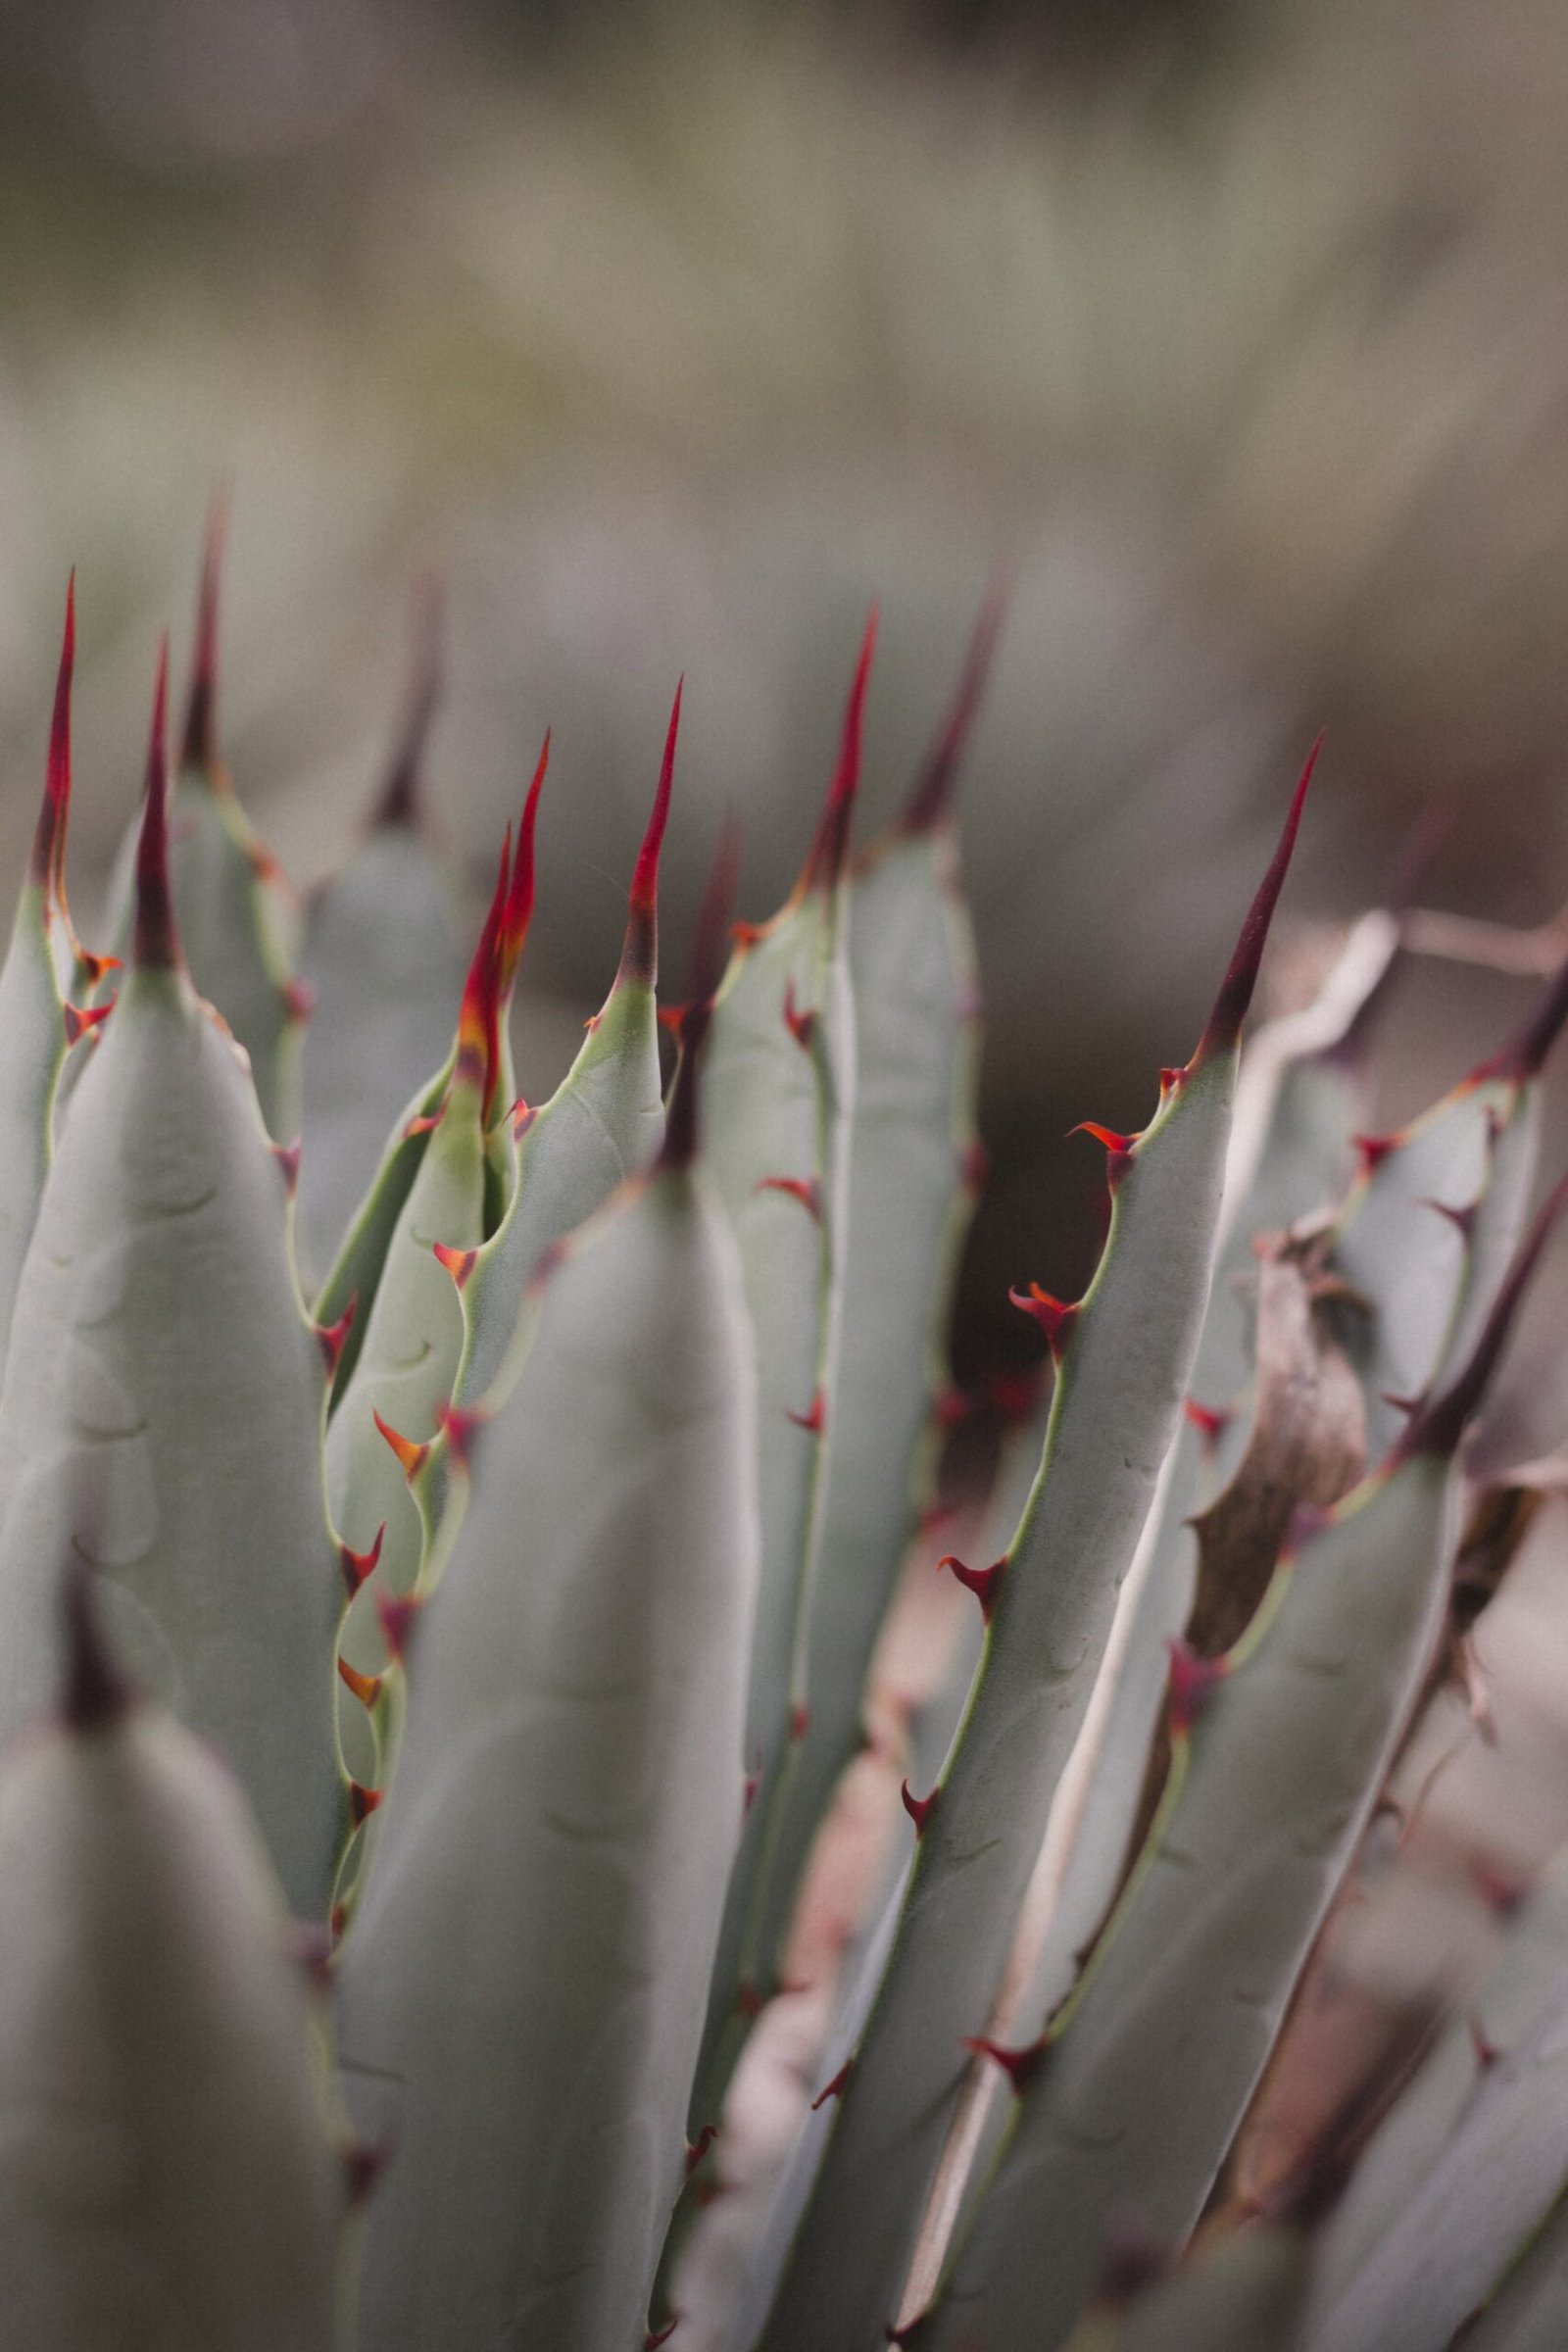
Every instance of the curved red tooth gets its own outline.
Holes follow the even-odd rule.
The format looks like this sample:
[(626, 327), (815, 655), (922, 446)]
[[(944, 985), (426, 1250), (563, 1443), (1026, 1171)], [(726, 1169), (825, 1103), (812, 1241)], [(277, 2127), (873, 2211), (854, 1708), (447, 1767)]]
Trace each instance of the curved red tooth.
[(634, 869), (628, 904), (628, 919), (616, 980), (636, 980), (651, 986), (657, 981), (658, 954), (658, 885), (660, 858), (669, 808), (685, 676), (678, 681), (669, 717), (656, 796)]
[(760, 1179), (754, 1188), (755, 1192), (776, 1191), (798, 1201), (816, 1223), (820, 1223), (822, 1207), (820, 1183), (816, 1178), (803, 1179), (778, 1176)]
[(428, 1442), (421, 1443), (409, 1440), (393, 1429), (373, 1407), (372, 1416), (376, 1427), (396, 1456), (408, 1481), (416, 1479), (428, 1457), (430, 1448)]
[(1298, 781), (1277, 848), (1246, 916), (1233, 956), (1189, 1067), (1200, 1067), (1211, 1053), (1234, 1050), (1250, 1004), (1271, 921), (1293, 855), (1306, 794), (1323, 741), (1321, 732), (1312, 746)]
[(405, 1658), (411, 1636), (423, 1604), (421, 1600), (413, 1595), (392, 1595), (376, 1590), (373, 1595), (375, 1609), (389, 1655), (396, 1662), (401, 1663)]
[(1077, 1302), (1067, 1303), (1059, 1300), (1032, 1282), (1026, 1294), (1009, 1288), (1008, 1298), (1011, 1303), (1038, 1323), (1045, 1334), (1054, 1358), (1058, 1358), (1069, 1341), (1074, 1323), (1080, 1310)]
[(938, 1568), (951, 1571), (961, 1586), (975, 1595), (980, 1605), (983, 1618), (988, 1624), (993, 1614), (999, 1584), (1006, 1562), (1005, 1555), (984, 1569), (972, 1569), (956, 1556), (949, 1554), (938, 1562)]
[(811, 845), (796, 888), (796, 898), (804, 897), (812, 889), (833, 889), (845, 870), (849, 850), (850, 830), (860, 772), (864, 702), (878, 629), (878, 608), (872, 604), (847, 701), (834, 772)]
[(898, 830), (906, 835), (920, 835), (951, 821), (958, 774), (988, 680), (1010, 596), (1011, 580), (1007, 568), (1000, 565), (994, 574), (967, 650), (958, 685), (924, 766), (899, 822)]
[(1350, 1140), (1357, 1158), (1359, 1174), (1364, 1177), (1370, 1176), (1402, 1142), (1402, 1135), (1396, 1131), (1383, 1136), (1354, 1134)]
[(384, 1800), (385, 1790), (369, 1788), (355, 1781), (349, 1781), (349, 1807), (352, 1826), (356, 1829), (360, 1828), (368, 1816), (379, 1808)]
[(1193, 1397), (1186, 1397), (1183, 1404), (1183, 1412), (1186, 1419), (1203, 1441), (1205, 1451), (1212, 1452), (1218, 1445), (1233, 1417), (1230, 1410), (1205, 1406)]
[(1434, 1198), (1426, 1197), (1420, 1200), (1418, 1204), (1434, 1211), (1450, 1223), (1460, 1235), (1462, 1241), (1468, 1246), (1472, 1239), (1479, 1206), (1479, 1200), (1472, 1201), (1463, 1206), (1456, 1206)]
[(357, 1298), (351, 1296), (340, 1317), (330, 1326), (318, 1324), (313, 1327), (326, 1365), (328, 1380), (335, 1376), (345, 1343), (352, 1328), (357, 1310)]
[(61, 1005), (68, 1050), (75, 1045), (83, 1035), (89, 1034), (103, 1024), (115, 1008), (116, 999), (102, 1004), (83, 1008), (75, 1005), (68, 1001)]
[(906, 1778), (901, 1783), (901, 1798), (904, 1808), (913, 1824), (916, 1838), (923, 1836), (940, 1793), (940, 1783), (923, 1798), (915, 1798)]
[(56, 683), (46, 769), (45, 790), (32, 844), (27, 879), (35, 886), (46, 889), (52, 886), (59, 897), (72, 783), (71, 732), (71, 705), (75, 650), (74, 569), (69, 578), (62, 645)]
[(1021, 2094), (1043, 2066), (1051, 2046), (1047, 2035), (1042, 2035), (1036, 2041), (1018, 2047), (1008, 2047), (983, 2036), (965, 2036), (961, 2045), (973, 2053), (989, 2058), (1004, 2072), (1015, 2094)]
[(458, 1249), (436, 1242), (432, 1247), (432, 1254), (451, 1276), (458, 1290), (462, 1292), (471, 1276), (478, 1254), (477, 1248)]
[(386, 775), (369, 821), (372, 830), (405, 828), (417, 829), (422, 821), (422, 789), (426, 746), (443, 691), (442, 630), (445, 585), (440, 573), (430, 570), (419, 576), (415, 585), (403, 717)]
[(667, 2344), (680, 2325), (682, 2315), (676, 2311), (660, 2328), (645, 2330), (644, 2352), (660, 2352), (660, 2348)]
[(270, 1149), (273, 1156), (283, 1174), (287, 1194), (291, 1198), (297, 1193), (302, 1154), (302, 1139), (296, 1138), (291, 1144), (271, 1144)]
[(386, 1532), (386, 1523), (382, 1522), (368, 1550), (359, 1553), (345, 1543), (339, 1542), (338, 1556), (349, 1598), (353, 1599), (363, 1585), (378, 1565)]
[(817, 1016), (814, 1008), (797, 1009), (793, 977), (786, 980), (783, 1002), (782, 1014), (785, 1026), (803, 1051), (809, 1052), (814, 1038)]
[(471, 1461), (473, 1439), (489, 1417), (482, 1406), (467, 1408), (450, 1406), (439, 1409), (437, 1416), (438, 1426), (446, 1440), (451, 1456), (461, 1467), (467, 1468)]
[(1130, 1154), (1139, 1138), (1138, 1134), (1126, 1134), (1096, 1122), (1083, 1121), (1068, 1131), (1069, 1138), (1086, 1133), (1101, 1143), (1110, 1154), (1124, 1156)]
[(1188, 1735), (1215, 1689), (1229, 1671), (1228, 1659), (1200, 1657), (1179, 1637), (1167, 1642), (1169, 1658), (1168, 1683), (1168, 1727), (1172, 1740)]
[(814, 1394), (810, 1407), (805, 1414), (788, 1411), (787, 1418), (797, 1426), (812, 1435), (821, 1435), (825, 1425), (825, 1402), (822, 1391), (818, 1390)]
[(699, 2167), (718, 2136), (718, 2126), (708, 2122), (701, 2129), (695, 2141), (686, 2144), (683, 2161), (683, 2177), (689, 2180)]
[(381, 1693), (384, 1679), (381, 1675), (365, 1674), (351, 1666), (347, 1660), (340, 1655), (337, 1660), (337, 1671), (340, 1678), (353, 1694), (368, 1710), (373, 1708)]
[(829, 2100), (843, 2095), (855, 2064), (853, 2052), (810, 2103), (810, 2112), (815, 2113)]
[(144, 810), (137, 847), (135, 873), (135, 907), (132, 959), (138, 969), (177, 969), (182, 961), (172, 904), (169, 864), (167, 724), (169, 648), (167, 634), (161, 642), (147, 759)]

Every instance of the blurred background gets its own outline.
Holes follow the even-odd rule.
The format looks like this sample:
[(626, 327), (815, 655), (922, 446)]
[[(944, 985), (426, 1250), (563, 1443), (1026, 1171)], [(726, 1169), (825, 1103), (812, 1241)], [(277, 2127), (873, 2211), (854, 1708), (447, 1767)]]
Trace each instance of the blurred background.
[[(605, 989), (675, 675), (689, 679), (665, 936), (674, 970), (722, 807), (746, 820), (745, 912), (769, 911), (801, 857), (870, 597), (884, 615), (867, 744), (867, 823), (894, 808), (948, 691), (992, 566), (1013, 566), (1013, 610), (965, 784), (964, 831), (991, 1021), (984, 1121), (998, 1175), (969, 1257), (962, 1368), (1029, 1354), (1002, 1293), (1030, 1276), (1070, 1291), (1091, 1258), (1102, 1183), (1092, 1147), (1057, 1140), (1078, 1117), (1140, 1124), (1158, 1064), (1184, 1057), (1307, 742), (1328, 727), (1321, 790), (1292, 907), (1327, 919), (1387, 889), (1423, 811), (1446, 812), (1419, 890), (1431, 905), (1535, 925), (1568, 896), (1568, 30), (1544, 0), (0, 0), (0, 853), (16, 867), (35, 804), (66, 569), (78, 565), (81, 633), (76, 856), (83, 906), (135, 800), (157, 631), (186, 640), (204, 509), (220, 476), (233, 483), (222, 713), (239, 789), (289, 872), (307, 884), (341, 855), (383, 761), (399, 700), (410, 588), (432, 562), (450, 584), (449, 694), (430, 760), (441, 822), (478, 871), (548, 723), (556, 736), (529, 978), (569, 1031)], [(1494, 1042), (1523, 984), (1432, 966), (1390, 1011), (1398, 1117)]]

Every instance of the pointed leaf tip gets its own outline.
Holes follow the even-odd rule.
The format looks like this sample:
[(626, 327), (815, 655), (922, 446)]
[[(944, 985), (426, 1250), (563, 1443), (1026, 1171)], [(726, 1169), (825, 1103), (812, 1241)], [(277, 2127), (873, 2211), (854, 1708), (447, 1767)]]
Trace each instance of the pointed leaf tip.
[(926, 834), (951, 820), (959, 773), (989, 678), (1010, 597), (1011, 578), (1005, 567), (999, 567), (990, 585), (968, 648), (958, 684), (898, 826), (907, 836)]
[(1251, 1000), (1271, 921), (1292, 858), (1306, 795), (1324, 739), (1321, 732), (1311, 747), (1298, 782), (1276, 850), (1245, 919), (1233, 956), (1191, 1064), (1196, 1068), (1212, 1054), (1235, 1049)]
[(688, 1002), (683, 1008), (679, 1030), (679, 1057), (668, 1100), (664, 1138), (656, 1166), (660, 1172), (691, 1168), (700, 1148), (700, 1063), (724, 964), (724, 953), (739, 871), (741, 840), (739, 823), (732, 810), (723, 824), (699, 913), (694, 938)]
[(503, 1008), (510, 997), (534, 908), (536, 865), (535, 845), (538, 807), (549, 764), (552, 737), (547, 729), (526, 795), (518, 829), (515, 858), (501, 916), (498, 944), (498, 996)]
[(1395, 1446), (1395, 1462), (1420, 1455), (1446, 1457), (1456, 1452), (1465, 1429), (1480, 1404), (1507, 1342), (1519, 1308), (1552, 1230), (1568, 1200), (1568, 1174), (1563, 1175), (1543, 1204), (1513, 1259), (1468, 1359), (1445, 1392), (1420, 1405)]
[(71, 706), (75, 645), (74, 570), (69, 578), (61, 653), (58, 666), (46, 769), (45, 791), (32, 845), (28, 878), (35, 887), (45, 888), (56, 878), (62, 865), (71, 790)]
[(169, 867), (169, 791), (167, 742), (169, 644), (167, 633), (161, 643), (147, 759), (144, 810), (136, 857), (132, 964), (138, 969), (174, 969), (182, 960), (174, 918)]
[(617, 980), (639, 981), (652, 987), (657, 979), (657, 909), (659, 866), (670, 803), (685, 675), (678, 680), (669, 717), (655, 799), (637, 858), (629, 895), (628, 918)]
[(67, 1564), (62, 1593), (65, 1644), (65, 1667), (61, 1702), (62, 1717), (71, 1730), (81, 1737), (102, 1732), (123, 1715), (131, 1703), (131, 1690), (115, 1665), (104, 1640), (89, 1568), (74, 1553)]
[(371, 830), (417, 829), (422, 817), (422, 794), (426, 747), (443, 692), (442, 636), (444, 582), (438, 573), (430, 570), (417, 580), (414, 592), (403, 715), (386, 775), (371, 815)]
[(218, 639), (221, 577), (228, 523), (228, 496), (225, 484), (215, 494), (208, 520), (199, 592), (191, 679), (186, 704), (180, 755), (181, 768), (194, 768), (212, 782), (220, 770), (217, 728)]
[(497, 878), (466, 977), (460, 1007), (457, 1043), (456, 1081), (480, 1091), (486, 1117), (499, 1072), (502, 958), (501, 940), (506, 915), (512, 861), (512, 836), (509, 824), (502, 844)]
[(1568, 959), (1564, 960), (1538, 1000), (1518, 1031), (1496, 1054), (1472, 1072), (1472, 1084), (1493, 1080), (1523, 1082), (1538, 1076), (1568, 1016)]
[(813, 840), (795, 892), (798, 899), (813, 889), (831, 890), (838, 884), (847, 863), (853, 811), (860, 774), (864, 703), (878, 629), (878, 607), (872, 604), (847, 701), (835, 767)]

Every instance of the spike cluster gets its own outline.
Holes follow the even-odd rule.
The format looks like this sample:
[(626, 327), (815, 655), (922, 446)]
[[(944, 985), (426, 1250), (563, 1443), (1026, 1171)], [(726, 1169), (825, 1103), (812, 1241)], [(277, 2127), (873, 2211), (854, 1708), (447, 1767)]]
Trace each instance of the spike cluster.
[[(1238, 1053), (1318, 751), (1313, 746), (1192, 1058), (1164, 1071), (1145, 1126), (1079, 1125), (1105, 1152), (1108, 1232), (1082, 1297), (1013, 1288), (1052, 1360), (1025, 1378), (953, 1380), (942, 1348), (966, 1224), (981, 1191), (976, 964), (958, 885), (956, 790), (1004, 621), (999, 580), (901, 815), (852, 856), (877, 614), (869, 615), (797, 886), (770, 921), (733, 923), (740, 840), (723, 829), (679, 1010), (658, 1008), (658, 898), (686, 681), (675, 687), (610, 990), (554, 1093), (515, 1098), (508, 1017), (533, 906), (547, 734), (473, 942), (424, 820), (425, 755), (442, 685), (437, 587), (421, 587), (396, 737), (354, 858), (299, 917), (223, 767), (218, 731), (222, 498), (210, 520), (177, 763), (170, 773), (168, 644), (160, 654), (141, 811), (115, 892), (127, 979), (115, 1001), (65, 910), (76, 584), (70, 585), (42, 798), (0, 995), (0, 2339), (76, 2346), (122, 2307), (159, 2340), (332, 2352), (345, 2203), (359, 2352), (529, 2334), (559, 2352), (702, 2337), (749, 2352), (1267, 2346), (1441, 2352), (1476, 2309), (1482, 2352), (1568, 2341), (1563, 2051), (1568, 1879), (1518, 1836), (1454, 1866), (1500, 1969), (1446, 2024), (1417, 2009), (1349, 2092), (1337, 2080), (1267, 2194), (1245, 2184), (1195, 2261), (1179, 2260), (1268, 2068), (1301, 2069), (1323, 1923), (1376, 1880), (1392, 1818), (1414, 1850), (1430, 1799), (1400, 1742), (1495, 1711), (1481, 1625), (1543, 1528), (1568, 1543), (1560, 1491), (1472, 1498), (1457, 1465), (1568, 1196), (1565, 1176), (1527, 1231), (1545, 1057), (1568, 1016), (1567, 966), (1508, 1042), (1395, 1133), (1369, 1125), (1358, 1050), (1391, 953), (1351, 941), (1318, 1003)], [(57, 2190), (62, 2150), (100, 2108), (142, 2190), (114, 2231)], [(797, 2132), (775, 2181), (745, 2180), (750, 2105), (767, 2075), (796, 2081)], [(325, 2032), (342, 2104), (318, 2113), (310, 2050)], [(295, 1225), (321, 1274), (305, 1308)], [(990, 1495), (965, 1489), (999, 1437)]]

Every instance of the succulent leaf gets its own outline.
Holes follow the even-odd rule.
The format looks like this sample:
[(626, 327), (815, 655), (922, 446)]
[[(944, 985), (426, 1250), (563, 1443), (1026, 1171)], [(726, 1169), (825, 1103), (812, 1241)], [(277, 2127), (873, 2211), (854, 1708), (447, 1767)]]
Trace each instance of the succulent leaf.
[(381, 2350), (517, 2335), (567, 2352), (641, 2346), (656, 2258), (680, 2181), (686, 2098), (741, 1798), (741, 1730), (757, 1546), (751, 1355), (730, 1236), (688, 1173), (672, 1168), (627, 1188), (551, 1270), (516, 1386), (476, 1439), (473, 1502), (418, 1636), (406, 1744), (365, 1907), (344, 1947), (341, 2040), (351, 2098), (379, 2130), (381, 2085), (392, 2087), (398, 2144), (371, 2217), (364, 2296), (364, 2340)]

